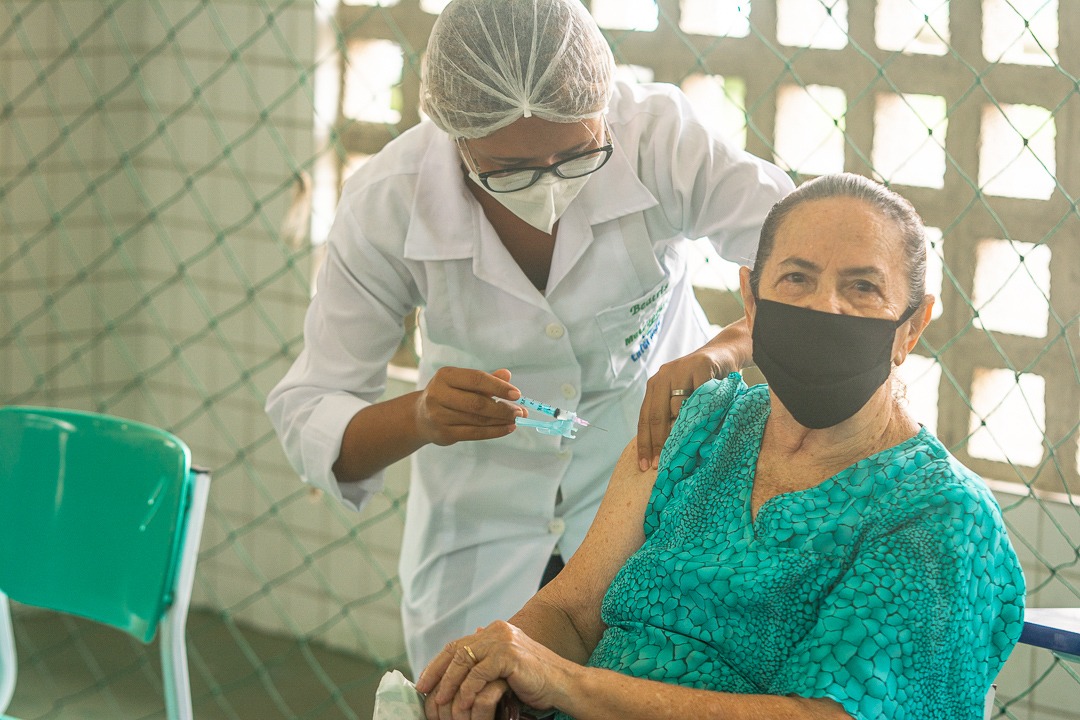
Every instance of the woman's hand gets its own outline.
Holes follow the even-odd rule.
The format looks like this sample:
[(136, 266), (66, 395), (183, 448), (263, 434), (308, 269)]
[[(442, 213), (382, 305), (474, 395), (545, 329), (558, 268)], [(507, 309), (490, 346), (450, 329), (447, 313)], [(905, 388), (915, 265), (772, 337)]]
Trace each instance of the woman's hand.
[(705, 346), (683, 357), (664, 364), (648, 381), (645, 396), (639, 415), (637, 442), (639, 467), (643, 471), (658, 467), (660, 453), (682, 404), (695, 389), (707, 381), (739, 370), (751, 362), (752, 354), (750, 333), (745, 317), (726, 327)]
[(425, 709), (428, 720), (490, 720), (501, 697), (511, 688), (523, 704), (539, 709), (555, 708), (568, 691), (567, 684), (576, 666), (530, 638), (519, 629), (503, 621), (497, 621), (472, 635), (450, 643), (424, 670), (417, 683), (417, 690), (427, 694)]
[(449, 367), (443, 367), (436, 372), (424, 390), (417, 395), (415, 407), (417, 432), (422, 442), (446, 446), (460, 441), (483, 440), (505, 436), (515, 430), (514, 418), (528, 415), (526, 408), (495, 402), (493, 396), (517, 401), (523, 394), (510, 382), (510, 370), (501, 369), (489, 374), (478, 370)]

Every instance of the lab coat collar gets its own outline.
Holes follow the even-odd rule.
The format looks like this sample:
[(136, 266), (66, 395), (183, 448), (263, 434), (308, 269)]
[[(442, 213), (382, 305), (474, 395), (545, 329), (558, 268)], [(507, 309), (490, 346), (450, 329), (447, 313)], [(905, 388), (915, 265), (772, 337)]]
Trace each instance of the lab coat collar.
[(456, 144), (440, 131), (428, 128), (437, 134), (424, 148), (425, 154), (420, 163), (409, 225), (405, 240), (404, 254), (407, 259), (419, 261), (446, 261), (471, 259), (473, 273), (477, 278), (527, 302), (542, 307), (546, 302), (503, 246), (494, 230), (484, 218), (480, 207), (466, 185)]
[(657, 205), (658, 201), (641, 182), (633, 166), (625, 155), (616, 139), (613, 153), (607, 164), (595, 173), (582, 189), (577, 199), (571, 203), (559, 224), (559, 236), (556, 244), (546, 291), (549, 296), (562, 279), (566, 277), (594, 240), (592, 229), (596, 225), (648, 209)]
[(659, 202), (639, 179), (635, 166), (623, 152), (621, 145), (615, 137), (613, 153), (609, 160), (584, 186), (575, 202), (583, 209), (589, 225), (595, 225), (634, 213), (643, 211), (656, 206)]
[(408, 259), (422, 261), (437, 261), (469, 258), (473, 256), (479, 235), (479, 215), (475, 201), (465, 184), (460, 157), (454, 142), (442, 131), (428, 122), (427, 132), (433, 137), (419, 149), (425, 154), (419, 166), (404, 248), (404, 256)]

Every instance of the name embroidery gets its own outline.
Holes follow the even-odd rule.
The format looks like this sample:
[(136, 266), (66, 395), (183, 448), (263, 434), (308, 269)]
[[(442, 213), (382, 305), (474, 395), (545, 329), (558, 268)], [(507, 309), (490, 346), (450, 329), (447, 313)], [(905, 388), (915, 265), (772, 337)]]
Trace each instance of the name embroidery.
[(631, 315), (635, 315), (644, 310), (654, 303), (667, 292), (669, 285), (665, 282), (655, 293), (645, 300), (631, 307), (629, 311)]

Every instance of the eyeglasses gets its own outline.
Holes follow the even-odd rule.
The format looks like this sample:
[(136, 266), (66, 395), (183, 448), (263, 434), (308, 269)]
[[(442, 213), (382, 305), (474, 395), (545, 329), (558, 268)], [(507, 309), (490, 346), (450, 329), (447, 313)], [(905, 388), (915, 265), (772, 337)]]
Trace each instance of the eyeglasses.
[[(613, 152), (613, 146), (611, 142), (611, 134), (605, 118), (604, 127), (608, 142), (600, 147), (577, 154), (556, 163), (542, 167), (534, 167), (514, 168), (477, 173), (480, 182), (489, 190), (496, 193), (506, 193), (521, 190), (534, 185), (545, 173), (551, 173), (558, 177), (565, 179), (579, 178), (597, 171), (606, 164)], [(474, 167), (478, 166), (467, 144), (466, 148)]]

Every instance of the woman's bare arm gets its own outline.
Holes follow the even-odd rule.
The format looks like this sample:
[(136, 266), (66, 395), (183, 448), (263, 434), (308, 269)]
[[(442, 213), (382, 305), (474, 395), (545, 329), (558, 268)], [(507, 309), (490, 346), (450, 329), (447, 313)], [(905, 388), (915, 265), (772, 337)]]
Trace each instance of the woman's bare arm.
[(600, 604), (616, 573), (644, 542), (643, 523), (645, 511), (656, 477), (656, 470), (641, 471), (638, 467), (636, 441), (632, 441), (624, 450), (614, 469), (608, 488), (595, 518), (582, 544), (558, 576), (536, 594), (510, 621), (532, 638), (574, 662), (585, 663), (606, 627), (600, 619)]

